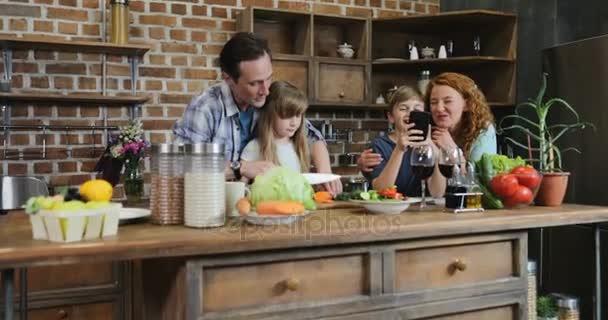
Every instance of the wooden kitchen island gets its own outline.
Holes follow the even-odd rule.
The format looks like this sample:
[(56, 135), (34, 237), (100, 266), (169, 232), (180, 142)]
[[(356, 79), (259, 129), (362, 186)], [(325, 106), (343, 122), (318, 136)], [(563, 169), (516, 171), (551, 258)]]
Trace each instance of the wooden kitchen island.
[(608, 207), (565, 205), (559, 208), (539, 207), (460, 214), (409, 211), (399, 215), (369, 215), (361, 208), (349, 207), (319, 210), (288, 226), (255, 226), (232, 220), (224, 227), (212, 229), (194, 229), (178, 226), (159, 226), (143, 223), (120, 226), (118, 237), (96, 241), (62, 244), (31, 240), (29, 222), (18, 214), (0, 218), (0, 270), (37, 266), (90, 263), (102, 261), (139, 261), (134, 276), (141, 280), (134, 293), (135, 319), (330, 319), (334, 320), (359, 319), (527, 319), (527, 229), (576, 224), (592, 224), (608, 221)]

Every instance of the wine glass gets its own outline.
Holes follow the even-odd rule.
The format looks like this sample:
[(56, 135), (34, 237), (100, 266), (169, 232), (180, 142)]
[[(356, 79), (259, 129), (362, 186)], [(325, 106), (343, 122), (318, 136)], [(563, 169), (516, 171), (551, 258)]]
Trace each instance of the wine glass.
[(422, 209), (426, 207), (426, 181), (433, 173), (436, 159), (437, 155), (435, 153), (431, 144), (422, 144), (413, 147), (411, 155), (410, 163), (414, 176), (421, 180), (422, 201), (420, 207)]
[(462, 152), (458, 147), (454, 147), (456, 148), (441, 149), (439, 159), (439, 169), (442, 175), (448, 179), (450, 179), (453, 175), (453, 169), (455, 165), (462, 165), (462, 160), (461, 156)]

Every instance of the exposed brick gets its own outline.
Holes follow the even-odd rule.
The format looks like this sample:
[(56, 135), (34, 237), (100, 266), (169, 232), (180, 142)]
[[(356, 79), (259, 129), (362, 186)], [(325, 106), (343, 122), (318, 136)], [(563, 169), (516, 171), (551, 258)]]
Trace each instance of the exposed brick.
[(403, 11), (393, 10), (378, 10), (378, 15), (376, 16), (380, 18), (387, 17), (396, 17), (403, 16)]
[(413, 3), (410, 1), (400, 0), (399, 3), (399, 9), (404, 10), (413, 10)]
[[(100, 111), (98, 107), (80, 107), (80, 116), (83, 117), (94, 117), (96, 118), (100, 116)], [(91, 135), (86, 135), (89, 136)]]
[(164, 40), (166, 37), (166, 33), (165, 28), (161, 27), (151, 27), (149, 28), (148, 29), (149, 33), (149, 37), (153, 39), (160, 40)]
[(327, 14), (340, 15), (341, 13), (341, 7), (336, 5), (322, 4), (316, 3), (314, 4), (313, 5), (313, 12), (316, 13), (323, 14)]
[(175, 78), (176, 73), (174, 68), (169, 68), (149, 67), (141, 67), (139, 71), (140, 75), (143, 77), (150, 77), (171, 78)]
[(373, 7), (378, 7), (378, 8), (382, 7), (382, 0), (370, 0), (370, 4), (369, 5)]
[(222, 44), (228, 41), (229, 39), (229, 34), (224, 32), (212, 32), (211, 35), (211, 42), (222, 43)]
[(51, 21), (35, 20), (34, 23), (34, 31), (39, 32), (54, 32), (54, 29), (53, 22)]
[(235, 21), (228, 21), (224, 20), (226, 21), (221, 21), (221, 24), (220, 29), (226, 31), (236, 31), (236, 25)]
[(440, 12), (440, 8), (439, 5), (429, 4), (428, 7), (428, 13), (431, 14), (436, 14)]
[(182, 4), (179, 4), (175, 3), (177, 4), (172, 4), (171, 8), (171, 12), (172, 14), (183, 15), (187, 13), (187, 9), (186, 5)]
[(170, 31), (170, 39), (173, 40), (178, 40), (183, 41), (187, 40), (187, 32), (184, 30), (183, 30), (174, 29)]
[(80, 21), (88, 21), (88, 15), (86, 10), (59, 8), (51, 7), (47, 9), (47, 17), (53, 19), (71, 20)]
[(352, 5), (352, 1), (354, 0), (337, 0), (338, 5), (339, 4)]
[(354, 0), (354, 4), (358, 6), (365, 6), (369, 5), (366, 3), (369, 1), (365, 0)]
[(195, 94), (203, 91), (207, 86), (204, 82), (200, 81), (189, 81), (187, 85), (187, 92), (193, 93)]
[(32, 88), (43, 88), (45, 89), (49, 88), (49, 78), (46, 76), (32, 76), (30, 79), (30, 84)]
[(51, 162), (36, 162), (35, 164), (34, 162), (33, 169), (35, 174), (45, 174), (52, 173), (53, 169), (53, 166)]
[(195, 44), (179, 43), (162, 43), (161, 46), (161, 50), (166, 53), (168, 52), (181, 53), (197, 53), (196, 46)]
[(271, 8), (274, 5), (273, 0), (242, 0), (242, 6), (245, 7), (250, 6), (269, 7)]
[(101, 32), (100, 31), (100, 26), (97, 24), (82, 24), (82, 31), (84, 35), (99, 36)]
[(78, 89), (83, 90), (93, 90), (97, 89), (97, 78), (80, 77), (78, 79)]
[(9, 26), (11, 31), (27, 31), (27, 20), (25, 19), (10, 19)]
[(76, 172), (77, 170), (77, 163), (72, 161), (68, 162), (59, 162), (58, 165), (58, 171), (62, 173)]
[[(77, 108), (71, 106), (69, 107), (57, 107), (57, 115), (60, 117), (76, 117), (77, 115)], [(64, 140), (65, 135), (62, 135), (60, 140), (60, 144), (65, 144), (67, 140)], [(73, 143), (77, 143), (77, 139), (78, 135), (75, 135), (76, 139), (76, 142)]]
[(66, 34), (77, 34), (78, 32), (78, 24), (74, 23), (71, 23), (59, 22), (58, 27), (59, 33)]
[(167, 107), (167, 117), (180, 117), (183, 115), (185, 108), (186, 107), (182, 106), (180, 107)]
[(16, 73), (38, 73), (38, 65), (33, 63), (19, 62), (13, 62), (13, 72)]
[(183, 89), (183, 85), (184, 85), (183, 81), (166, 81), (165, 86), (166, 84), (167, 91), (172, 92), (181, 92)]
[(167, 130), (171, 129), (175, 121), (173, 120), (143, 120), (142, 122), (144, 131), (145, 130)]
[(0, 4), (0, 12), (2, 12), (2, 16), (9, 16), (13, 17), (17, 16), (32, 17), (41, 17), (41, 8), (38, 6), (33, 6), (14, 4)]
[(207, 65), (207, 58), (205, 57), (197, 56), (195, 57), (191, 57), (193, 67), (206, 67)]
[(158, 144), (167, 142), (165, 134), (159, 133), (151, 133), (150, 135), (150, 139), (152, 143)]
[(10, 144), (13, 145), (29, 145), (30, 143), (30, 139), (28, 134), (14, 133), (10, 135)]
[(95, 0), (82, 0), (82, 6), (85, 8), (90, 8), (94, 9), (99, 7), (99, 1)]
[(59, 76), (54, 78), (54, 87), (57, 89), (73, 89), (74, 86), (73, 79), (72, 77), (59, 77)]
[(386, 121), (381, 121), (374, 120), (370, 121), (366, 121), (361, 125), (368, 129), (373, 130), (386, 130), (388, 127), (388, 122)]
[(100, 59), (101, 55), (93, 53), (82, 53), (81, 55), (82, 61), (87, 61), (98, 62)]
[(203, 53), (209, 55), (218, 55), (221, 51), (223, 47), (223, 45), (207, 45), (203, 46)]
[(58, 52), (57, 55), (57, 60), (61, 60), (65, 62), (68, 61), (77, 61), (78, 59), (78, 53), (74, 52)]
[(139, 20), (140, 24), (145, 25), (159, 25), (171, 27), (175, 27), (177, 22), (177, 21), (176, 17), (169, 16), (163, 15), (141, 15), (140, 17), (139, 15)]
[(9, 163), (8, 166), (8, 175), (26, 175), (27, 173), (27, 164), (21, 163)]
[(153, 2), (151, 3), (149, 3), (149, 11), (152, 12), (160, 12), (165, 13), (166, 11), (166, 5), (165, 3)]
[(97, 161), (95, 160), (93, 161), (82, 161), (81, 164), (80, 171), (83, 172), (93, 172), (97, 163)]
[(227, 18), (228, 14), (227, 15), (227, 10), (226, 8), (218, 7), (212, 7), (212, 17), (217, 18)]
[(77, 5), (77, 1), (75, 0), (59, 0), (59, 5), (68, 6), (76, 7)]
[(49, 184), (52, 186), (72, 186), (79, 185), (91, 179), (91, 176), (88, 174), (78, 174), (76, 175), (63, 175), (51, 176), (51, 178)]
[(422, 3), (415, 3), (415, 8), (413, 9), (417, 12), (422, 13), (427, 13), (427, 8), (426, 4)]
[(55, 0), (34, 0), (34, 3), (39, 4), (45, 4), (49, 5), (53, 4), (53, 1)]
[(145, 12), (145, 2), (143, 1), (131, 1), (129, 5), (130, 11), (135, 12)]
[(145, 113), (144, 114), (150, 117), (162, 117), (163, 115), (163, 109), (162, 107), (152, 106), (148, 106), (144, 108)]
[(278, 8), (298, 11), (307, 12), (311, 10), (310, 5), (308, 2), (297, 2), (285, 1), (281, 0), (278, 4)]
[(205, 0), (205, 3), (208, 4), (213, 4), (227, 6), (236, 6), (236, 0)]
[(182, 78), (187, 79), (216, 79), (217, 77), (217, 73), (215, 70), (211, 69), (184, 69), (182, 72)]
[(192, 15), (197, 16), (206, 16), (207, 14), (207, 6), (201, 5), (203, 6), (193, 5), (191, 11), (192, 9)]
[(189, 28), (204, 28), (206, 29), (211, 28), (215, 28), (217, 24), (215, 20), (211, 19), (193, 18), (182, 18), (182, 26)]
[(384, 8), (387, 9), (397, 9), (397, 0), (384, 0)]
[(332, 121), (333, 128), (338, 129), (348, 129), (359, 128), (359, 122), (357, 121), (351, 121), (339, 120), (335, 120), (337, 121)]
[(143, 38), (144, 36), (144, 28), (136, 26), (131, 26), (129, 30), (129, 36), (131, 39), (138, 38)]
[(191, 34), (190, 40), (193, 41), (202, 43), (207, 41), (207, 33), (202, 31), (192, 31)]
[(186, 104), (189, 103), (192, 99), (192, 95), (168, 94), (161, 94), (160, 97), (160, 103)]
[(129, 66), (123, 65), (108, 65), (107, 68), (107, 74), (111, 76), (129, 76), (130, 74), (130, 70)]
[(146, 80), (145, 83), (145, 90), (148, 91), (158, 91), (162, 90), (162, 81), (156, 80)]
[(86, 74), (86, 65), (84, 64), (66, 63), (61, 63), (57, 64), (48, 64), (46, 67), (46, 72), (48, 73), (65, 74)]
[(348, 16), (367, 17), (371, 17), (372, 15), (372, 10), (368, 8), (361, 8), (351, 7), (347, 7), (346, 10), (346, 12)]
[(183, 66), (187, 65), (188, 61), (187, 57), (185, 56), (174, 56), (176, 57), (171, 57), (171, 65), (176, 66)]
[(150, 63), (151, 64), (164, 65), (166, 60), (166, 56), (164, 55), (156, 55), (150, 54), (152, 55), (148, 55), (148, 56)]

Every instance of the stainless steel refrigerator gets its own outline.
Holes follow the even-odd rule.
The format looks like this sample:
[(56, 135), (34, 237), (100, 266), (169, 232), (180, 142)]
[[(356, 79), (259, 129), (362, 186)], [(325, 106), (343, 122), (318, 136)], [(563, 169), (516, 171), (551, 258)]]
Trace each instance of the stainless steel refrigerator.
[[(548, 97), (559, 97), (569, 102), (583, 120), (591, 122), (595, 125), (595, 130), (587, 129), (564, 137), (559, 145), (562, 149), (571, 146), (578, 148), (582, 153), (567, 152), (563, 156), (563, 169), (571, 173), (565, 202), (598, 205), (608, 205), (608, 35), (563, 44), (543, 50), (543, 70), (549, 74), (548, 89)], [(587, 226), (566, 227), (546, 229), (543, 244), (543, 256), (542, 287), (548, 292), (560, 292), (575, 295), (581, 299), (581, 319), (593, 319), (592, 313), (594, 261), (594, 235), (592, 229)], [(600, 232), (602, 271), (602, 319), (608, 319), (607, 307), (608, 289), (608, 230), (605, 225)], [(565, 113), (559, 112), (556, 120), (567, 121)]]

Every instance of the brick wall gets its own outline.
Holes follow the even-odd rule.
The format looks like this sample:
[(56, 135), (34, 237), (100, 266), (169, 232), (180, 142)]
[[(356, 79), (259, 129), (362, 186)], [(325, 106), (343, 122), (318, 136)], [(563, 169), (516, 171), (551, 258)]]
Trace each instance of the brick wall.
[[(173, 138), (169, 127), (180, 117), (190, 98), (220, 78), (216, 58), (223, 44), (236, 29), (235, 18), (237, 11), (249, 5), (345, 15), (380, 17), (439, 12), (439, 0), (318, 0), (314, 1), (254, 0), (168, 0), (162, 1), (131, 1), (130, 41), (151, 43), (153, 48), (143, 57), (139, 70), (138, 92), (152, 96), (152, 100), (143, 106), (142, 116), (147, 138), (154, 143), (168, 142)], [(54, 132), (20, 131), (11, 133), (7, 150), (12, 159), (1, 158), (0, 174), (44, 176), (51, 185), (76, 185), (94, 176), (91, 171), (103, 147), (102, 133), (87, 131)], [(12, 35), (38, 35), (46, 38), (81, 39), (101, 41), (101, 9), (99, 0), (0, 0), (0, 33)], [(49, 92), (101, 92), (101, 56), (97, 54), (34, 51), (13, 53), (13, 89)], [(330, 118), (335, 129), (355, 128), (352, 145), (343, 142), (331, 143), (332, 160), (337, 165), (337, 153), (362, 151), (366, 142), (388, 126), (382, 115), (359, 111), (350, 112), (310, 111), (308, 117), (317, 125)], [(11, 113), (13, 124), (85, 125), (101, 124), (103, 110), (99, 107), (13, 105)], [(131, 87), (127, 57), (108, 56), (108, 95), (128, 93)], [(110, 107), (108, 111), (109, 125), (123, 125), (128, 119), (128, 108)], [(46, 159), (40, 159), (42, 140), (47, 146)], [(337, 169), (345, 174), (352, 169)]]

